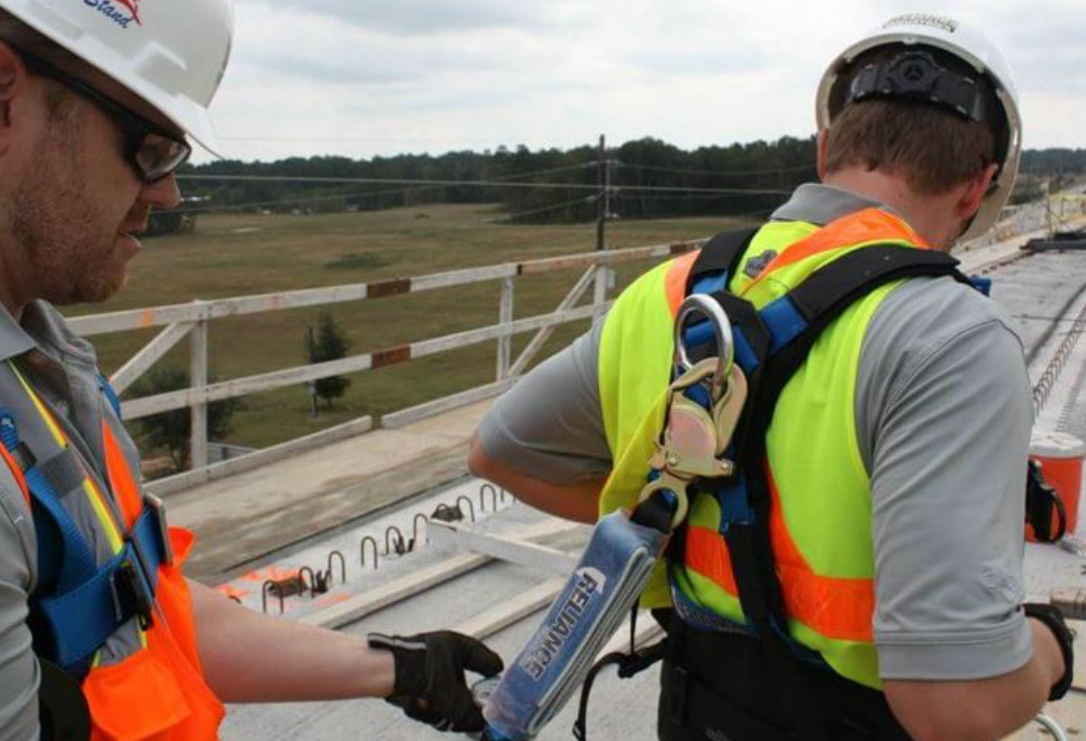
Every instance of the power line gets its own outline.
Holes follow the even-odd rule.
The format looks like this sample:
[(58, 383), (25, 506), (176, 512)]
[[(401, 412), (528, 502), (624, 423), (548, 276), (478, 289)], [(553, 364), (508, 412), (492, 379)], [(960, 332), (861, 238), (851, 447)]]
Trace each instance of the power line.
[(210, 209), (217, 212), (240, 211), (249, 208), (257, 208), (262, 206), (285, 205), (296, 205), (300, 204), (329, 202), (347, 198), (366, 199), (364, 198), (414, 194), (443, 189), (446, 186), (433, 186), (402, 189), (395, 189), (372, 191), (353, 191), (310, 197), (288, 198), (260, 201), (252, 201), (232, 204), (186, 207), (176, 209), (171, 212), (180, 214), (195, 213), (207, 213)]
[(519, 218), (551, 212), (567, 208), (572, 205), (592, 203), (597, 200), (597, 196), (589, 196), (589, 197), (572, 200), (561, 204), (505, 215), (501, 217), (489, 219), (482, 219), (481, 221), (489, 223), (493, 223), (505, 221), (512, 221)]
[(780, 191), (769, 193), (752, 191), (725, 194), (709, 193), (696, 193), (689, 195), (625, 195), (621, 193), (612, 196), (620, 200), (677, 201), (690, 200), (723, 200), (729, 198), (735, 198), (774, 195), (786, 195)]
[(769, 169), (765, 170), (735, 171), (696, 170), (626, 163), (619, 161), (617, 163), (620, 167), (669, 173), (714, 176), (750, 176), (784, 174), (816, 170), (816, 166), (812, 164), (788, 168)]
[[(213, 205), (209, 208), (219, 212), (226, 211), (236, 211), (265, 206), (329, 202), (344, 198), (362, 198), (395, 195), (417, 194), (450, 187), (445, 185), (435, 185), (407, 188), (372, 191), (356, 191), (344, 192), (315, 197), (298, 197), (244, 202), (235, 204)], [(493, 180), (503, 180), (511, 178), (524, 178), (582, 170), (596, 166), (596, 161), (573, 165), (495, 176)], [(208, 207), (183, 207), (173, 211), (178, 214), (203, 213), (207, 211)]]
[[(532, 182), (491, 180), (457, 180), (397, 178), (356, 178), (334, 177), (284, 176), (186, 174), (177, 176), (179, 180), (194, 181), (250, 182), (284, 182), (334, 184), (375, 184), (468, 187), (564, 189), (569, 190), (598, 191), (600, 186), (578, 183)], [(770, 195), (788, 195), (792, 191), (777, 189), (709, 188), (677, 186), (622, 186), (611, 189), (615, 191), (672, 192), (735, 193), (744, 193)]]

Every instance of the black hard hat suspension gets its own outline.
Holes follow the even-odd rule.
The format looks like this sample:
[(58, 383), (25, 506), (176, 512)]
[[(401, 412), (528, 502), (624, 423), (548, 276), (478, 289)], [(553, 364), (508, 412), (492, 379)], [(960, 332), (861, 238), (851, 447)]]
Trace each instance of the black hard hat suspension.
[(993, 92), (985, 85), (980, 77), (957, 73), (942, 66), (930, 52), (911, 50), (902, 52), (885, 62), (868, 64), (861, 69), (852, 80), (849, 93), (849, 102), (858, 102), (875, 98), (908, 99), (929, 103), (953, 112), (967, 120), (994, 125), (999, 122), (999, 114)]

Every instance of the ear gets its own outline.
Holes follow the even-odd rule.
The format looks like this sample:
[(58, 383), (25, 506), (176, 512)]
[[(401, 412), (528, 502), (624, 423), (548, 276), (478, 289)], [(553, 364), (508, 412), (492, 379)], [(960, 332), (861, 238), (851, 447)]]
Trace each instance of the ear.
[(828, 158), (828, 138), (829, 140), (828, 128), (824, 128), (818, 133), (817, 140), (817, 168), (819, 180), (824, 182), (826, 174)]
[(12, 110), (14, 101), (26, 92), (28, 73), (25, 65), (16, 51), (6, 42), (0, 41), (0, 154), (4, 154), (11, 149), (13, 138), (13, 123)]
[(961, 194), (955, 208), (955, 216), (967, 221), (972, 219), (979, 210), (985, 196), (988, 192), (999, 166), (993, 163), (985, 168), (962, 187)]

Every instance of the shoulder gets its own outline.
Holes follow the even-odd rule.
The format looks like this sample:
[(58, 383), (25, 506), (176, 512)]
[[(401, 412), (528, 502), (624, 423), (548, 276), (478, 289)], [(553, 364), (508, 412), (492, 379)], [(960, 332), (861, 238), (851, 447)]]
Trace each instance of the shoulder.
[(856, 384), (856, 421), (861, 454), (870, 471), (879, 434), (890, 420), (903, 418), (902, 409), (924, 414), (924, 408), (939, 407), (946, 411), (946, 424), (970, 421), (950, 419), (952, 409), (964, 414), (978, 394), (1013, 408), (1016, 414), (1031, 403), (1023, 344), (1009, 315), (997, 302), (950, 278), (911, 279), (894, 289), (877, 308), (864, 335)]
[(55, 306), (43, 300), (36, 300), (26, 307), (23, 323), (32, 336), (39, 342), (53, 347), (66, 353), (70, 353), (94, 361), (95, 352), (92, 344), (74, 332), (66, 319)]
[(1003, 307), (974, 289), (949, 278), (923, 278), (906, 281), (889, 294), (876, 311), (866, 332), (863, 348), (862, 365), (870, 369), (881, 368), (884, 372), (909, 373), (941, 354), (948, 353), (982, 359), (986, 357), (1006, 359), (1007, 355), (1024, 357), (1022, 342), (1012, 320)]
[(16, 583), (28, 592), (32, 589), (36, 577), (37, 549), (36, 536), (30, 507), (14, 474), (4, 462), (0, 459), (0, 583)]

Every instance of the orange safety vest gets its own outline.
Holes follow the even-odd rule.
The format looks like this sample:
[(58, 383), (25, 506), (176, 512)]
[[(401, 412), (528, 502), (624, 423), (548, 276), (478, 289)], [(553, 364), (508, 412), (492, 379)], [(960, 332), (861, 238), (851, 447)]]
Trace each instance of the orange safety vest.
[[(111, 659), (107, 664), (98, 651), (81, 685), (91, 713), (93, 741), (205, 741), (218, 738), (217, 730), (225, 710), (205, 681), (199, 658), (191, 595), (181, 569), (195, 539), (187, 529), (169, 528), (168, 537), (174, 560), (159, 564), (154, 592), (154, 612), (152, 624), (144, 630), (136, 619), (126, 622), (111, 638)], [(66, 500), (73, 497), (96, 516), (74, 518), (86, 543), (109, 543), (108, 553), (115, 556), (147, 507), (138, 479), (127, 460), (113, 425), (120, 427), (119, 417), (103, 413), (101, 435), (107, 481), (100, 481), (85, 460), (78, 458), (83, 478), (71, 491), (57, 493)], [(23, 441), (33, 440), (32, 459), (41, 462), (76, 449), (56, 416), (11, 362), (0, 373), (0, 389), (7, 382), (22, 389), (21, 399), (11, 399), (5, 410), (12, 414)], [(0, 452), (20, 486), (33, 517), (41, 517), (35, 491), (6, 441)], [(103, 411), (109, 402), (102, 393)]]

